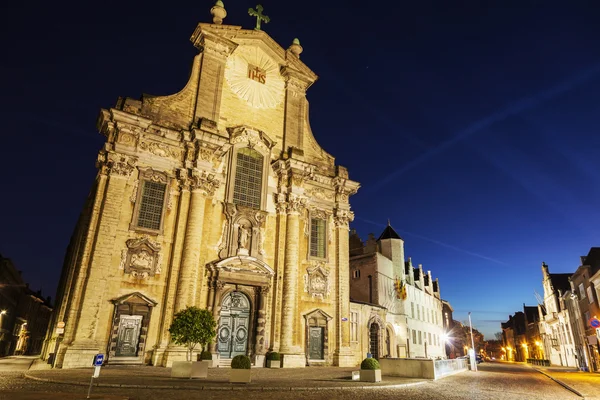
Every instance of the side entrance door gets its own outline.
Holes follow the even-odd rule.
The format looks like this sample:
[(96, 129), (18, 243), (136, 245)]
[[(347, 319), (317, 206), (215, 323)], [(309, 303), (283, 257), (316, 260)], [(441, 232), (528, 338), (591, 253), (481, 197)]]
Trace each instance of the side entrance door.
[(115, 355), (122, 357), (137, 357), (138, 344), (140, 335), (141, 322), (143, 317), (140, 315), (121, 315), (120, 317)]
[(247, 354), (249, 331), (250, 305), (248, 298), (242, 292), (232, 292), (224, 298), (221, 310), (218, 332), (218, 350), (222, 358), (228, 359), (240, 354)]
[(320, 360), (324, 359), (324, 349), (323, 345), (324, 327), (309, 327), (309, 359), (316, 360)]

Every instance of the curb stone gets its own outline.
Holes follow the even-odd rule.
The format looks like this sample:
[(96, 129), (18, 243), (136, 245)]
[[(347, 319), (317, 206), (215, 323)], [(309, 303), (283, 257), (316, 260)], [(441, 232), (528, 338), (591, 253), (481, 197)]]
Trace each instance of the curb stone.
[(582, 398), (586, 398), (581, 393), (576, 390), (565, 383), (555, 378), (543, 371), (539, 369), (532, 367), (532, 369), (533, 369), (549, 378), (562, 386), (566, 389), (572, 392), (578, 396)]
[[(92, 387), (99, 387), (151, 389), (200, 390), (230, 391), (239, 390), (264, 391), (299, 391), (322, 390), (345, 390), (368, 389), (388, 389), (408, 387), (427, 383), (427, 381), (399, 384), (374, 386), (367, 386), (321, 387), (289, 387), (259, 386), (248, 387), (218, 386), (202, 386), (198, 387), (182, 386), (168, 386), (125, 384), (94, 383)], [(88, 386), (88, 383), (72, 381), (60, 381), (44, 378), (37, 377), (24, 373), (24, 378), (47, 383), (64, 384), (80, 386)], [(557, 381), (557, 382), (571, 390), (582, 397), (579, 393)]]

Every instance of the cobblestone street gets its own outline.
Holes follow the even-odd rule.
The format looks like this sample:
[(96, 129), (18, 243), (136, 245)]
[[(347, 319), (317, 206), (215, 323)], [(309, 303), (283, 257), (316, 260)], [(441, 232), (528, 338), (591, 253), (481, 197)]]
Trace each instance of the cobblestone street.
[[(533, 399), (543, 399), (564, 400), (581, 398), (545, 375), (525, 365), (519, 364), (487, 363), (479, 365), (479, 372), (464, 372), (436, 381), (426, 381), (418, 385), (403, 387), (389, 387), (403, 383), (418, 383), (418, 381), (399, 378), (385, 377), (381, 385), (365, 388), (366, 384), (349, 380), (350, 368), (315, 368), (274, 370), (262, 369), (253, 370), (253, 383), (249, 385), (232, 385), (227, 382), (228, 369), (212, 369), (208, 380), (175, 380), (168, 378), (169, 369), (145, 367), (103, 367), (98, 383), (133, 385), (152, 385), (154, 388), (94, 387), (92, 398), (112, 400), (123, 399), (140, 400), (211, 399), (244, 399), (249, 400), (275, 396), (279, 399), (352, 399), (365, 400), (399, 398), (412, 399)], [(85, 399), (92, 369), (27, 371), (29, 377), (74, 383), (53, 383), (25, 378), (24, 371), (0, 372), (0, 399), (13, 400), (62, 400)], [(599, 377), (592, 374), (569, 374), (582, 382)], [(178, 388), (155, 388), (169, 384)]]

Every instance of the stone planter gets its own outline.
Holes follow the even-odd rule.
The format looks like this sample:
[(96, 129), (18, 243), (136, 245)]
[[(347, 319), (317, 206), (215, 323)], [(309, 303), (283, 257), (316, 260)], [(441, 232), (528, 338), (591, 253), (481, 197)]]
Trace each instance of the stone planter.
[(279, 360), (267, 360), (266, 363), (266, 367), (269, 368), (281, 368), (281, 361)]
[(360, 381), (363, 382), (381, 382), (381, 370), (379, 369), (377, 370), (360, 370)]
[(231, 369), (230, 374), (230, 383), (250, 383), (251, 381), (251, 369)]
[(192, 373), (192, 361), (174, 361), (172, 365), (171, 376), (173, 378), (190, 378)]
[(213, 364), (211, 359), (210, 361), (205, 360), (205, 361), (194, 362), (192, 363), (191, 372), (190, 378), (207, 378), (209, 365)]

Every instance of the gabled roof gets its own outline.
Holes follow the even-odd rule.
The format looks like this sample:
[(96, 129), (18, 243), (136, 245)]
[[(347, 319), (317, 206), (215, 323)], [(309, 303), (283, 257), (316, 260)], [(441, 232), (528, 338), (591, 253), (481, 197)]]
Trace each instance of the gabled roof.
[(591, 273), (594, 274), (600, 269), (600, 247), (592, 247), (589, 252), (587, 256), (584, 257), (584, 261), (585, 265), (589, 265), (591, 268)]
[(536, 306), (525, 306), (523, 307), (525, 315), (525, 316), (527, 323), (530, 323), (535, 322), (539, 320), (539, 316), (538, 307)]
[(402, 239), (394, 229), (388, 224), (385, 229), (382, 233), (377, 240), (378, 241), (382, 240), (383, 239), (398, 239), (402, 240)]
[(560, 290), (563, 294), (567, 291), (571, 290), (571, 285), (570, 287), (569, 278), (573, 275), (570, 273), (562, 273), (558, 274), (549, 274), (551, 281), (553, 286), (556, 291)]

